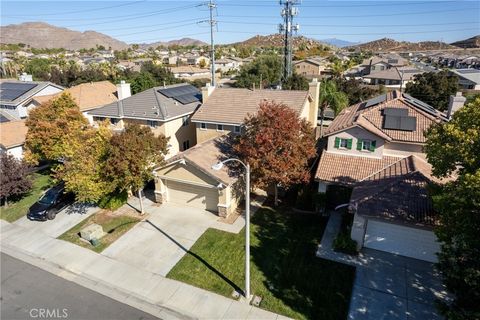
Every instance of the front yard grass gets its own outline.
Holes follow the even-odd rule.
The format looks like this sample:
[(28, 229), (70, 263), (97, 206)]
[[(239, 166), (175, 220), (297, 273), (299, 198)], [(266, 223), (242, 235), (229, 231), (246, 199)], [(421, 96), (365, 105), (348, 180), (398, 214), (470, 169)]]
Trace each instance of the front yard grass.
[[(100, 253), (129, 230), (141, 220), (139, 217), (135, 217), (134, 214), (126, 214), (114, 215), (113, 212), (106, 210), (101, 210), (78, 224), (57, 238), (60, 239), (65, 240), (94, 251)], [(85, 227), (94, 223), (101, 225), (105, 234), (99, 241), (100, 243), (96, 246), (94, 246), (88, 242), (85, 241), (80, 238), (80, 231)]]
[[(355, 268), (349, 266), (325, 260), (315, 257), (315, 252), (321, 239), (326, 222), (326, 219), (317, 215), (292, 213), (287, 209), (262, 208), (251, 218), (251, 293), (263, 297), (261, 308), (297, 319), (346, 319), (354, 277)], [(237, 235), (209, 228), (198, 240), (190, 250), (169, 273), (167, 277), (178, 280), (230, 297), (234, 289), (243, 292), (244, 284), (244, 229)]]
[(47, 170), (40, 172), (31, 174), (33, 183), (31, 191), (26, 195), (22, 198), (16, 202), (9, 203), (8, 207), (4, 208), (0, 208), (0, 218), (9, 222), (15, 221), (27, 214), (29, 207), (35, 203), (39, 199), (43, 192), (51, 186), (51, 179)]

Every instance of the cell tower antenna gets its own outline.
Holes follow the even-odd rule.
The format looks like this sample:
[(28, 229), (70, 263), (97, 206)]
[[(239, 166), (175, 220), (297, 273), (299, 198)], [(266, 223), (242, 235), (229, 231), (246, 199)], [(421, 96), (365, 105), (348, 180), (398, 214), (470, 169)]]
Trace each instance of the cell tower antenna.
[(216, 4), (213, 0), (209, 0), (209, 1), (207, 5), (209, 9), (210, 15), (209, 24), (210, 24), (211, 46), (211, 84), (213, 87), (216, 85), (215, 76), (215, 53), (214, 34), (214, 27), (216, 27), (217, 23), (217, 21), (213, 19), (213, 12), (214, 8), (216, 10), (217, 5)]
[(293, 18), (299, 13), (298, 9), (294, 6), (301, 4), (301, 0), (280, 0), (279, 4), (283, 6), (281, 13), (283, 19), (283, 23), (279, 25), (279, 33), (283, 33), (284, 37), (284, 45), (283, 52), (284, 50), (283, 73), (283, 82), (292, 75), (292, 43), (293, 31), (297, 32), (299, 29), (299, 24), (293, 24)]

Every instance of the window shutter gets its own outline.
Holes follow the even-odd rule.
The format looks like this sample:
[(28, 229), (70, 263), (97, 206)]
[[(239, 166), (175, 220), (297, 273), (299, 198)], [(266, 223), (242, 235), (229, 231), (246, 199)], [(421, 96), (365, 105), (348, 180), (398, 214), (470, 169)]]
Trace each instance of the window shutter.
[(372, 141), (370, 147), (370, 151), (373, 151), (371, 152), (375, 151), (376, 145), (376, 141)]
[(341, 138), (337, 137), (336, 136), (335, 141), (334, 147), (338, 149), (340, 145), (340, 139)]
[(357, 150), (362, 150), (362, 141), (363, 140), (359, 139), (357, 141)]
[(352, 143), (353, 139), (347, 139), (347, 149), (351, 149), (352, 147)]

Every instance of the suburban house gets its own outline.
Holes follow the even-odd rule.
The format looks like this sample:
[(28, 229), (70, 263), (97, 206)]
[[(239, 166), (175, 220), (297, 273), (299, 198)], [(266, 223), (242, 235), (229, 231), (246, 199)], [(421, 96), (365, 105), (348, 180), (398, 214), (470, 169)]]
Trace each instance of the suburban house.
[(431, 167), (427, 162), (423, 150), (426, 140), (424, 133), (432, 124), (447, 121), (453, 113), (464, 104), (465, 98), (460, 95), (450, 98), (449, 110), (446, 115), (409, 95), (394, 91), (344, 109), (324, 132), (328, 140), (326, 148), (321, 155), (315, 176), (319, 192), (326, 192), (331, 185), (337, 185), (353, 188), (350, 207), (355, 213), (351, 236), (358, 244), (358, 250), (363, 246), (425, 260), (436, 261), (435, 253), (439, 248), (431, 228), (436, 222), (430, 199), (426, 195), (425, 187), (430, 181), (438, 182), (431, 175)]
[(192, 207), (217, 213), (220, 216), (225, 217), (235, 211), (242, 196), (238, 194), (238, 190), (236, 187), (237, 178), (231, 175), (227, 168), (225, 167), (217, 171), (212, 169), (212, 165), (222, 160), (227, 158), (226, 154), (229, 147), (228, 140), (228, 136), (221, 136), (197, 145), (167, 160), (167, 164), (154, 170), (155, 176), (155, 200), (159, 203), (174, 203), (183, 206)]
[(191, 123), (190, 119), (192, 115), (201, 103), (201, 92), (196, 88), (189, 84), (178, 84), (151, 88), (137, 94), (130, 96), (130, 85), (122, 82), (119, 86), (119, 100), (90, 111), (87, 113), (93, 117), (94, 122), (109, 119), (114, 130), (123, 130), (126, 125), (134, 123), (149, 126), (156, 135), (162, 134), (169, 138), (169, 152), (167, 157), (171, 157), (179, 152), (188, 149), (196, 144), (195, 129), (195, 125)]
[(207, 66), (210, 64), (210, 60), (209, 58), (205, 56), (193, 55), (187, 55), (186, 57), (186, 61), (188, 65), (199, 66), (203, 63)]
[(355, 69), (361, 74), (358, 75), (362, 76), (369, 75), (374, 73), (379, 72), (393, 68), (397, 68), (404, 67), (408, 65), (408, 61), (400, 56), (394, 55), (384, 55), (380, 56), (373, 56), (372, 58), (366, 59), (362, 62), (360, 66)]
[(310, 84), (310, 91), (256, 90), (233, 88), (216, 88), (208, 86), (202, 89), (203, 103), (191, 118), (196, 129), (197, 145), (167, 160), (167, 164), (156, 169), (155, 190), (156, 201), (161, 203), (170, 202), (214, 212), (223, 217), (227, 216), (235, 210), (243, 193), (236, 183), (238, 174), (230, 172), (225, 167), (218, 171), (211, 168), (215, 164), (230, 157), (230, 138), (241, 131), (241, 127), (247, 115), (256, 113), (261, 102), (266, 100), (284, 103), (295, 111), (315, 127), (318, 109), (318, 100), (319, 82), (315, 81)]
[(458, 82), (460, 87), (464, 89), (467, 89), (480, 90), (480, 70), (474, 69), (454, 69), (449, 71), (456, 76), (458, 76), (459, 80)]
[(171, 67), (170, 70), (173, 74), (175, 78), (186, 78), (190, 79), (201, 78), (210, 78), (211, 74), (209, 69), (204, 69), (192, 66), (179, 66), (177, 67)]
[(34, 98), (58, 93), (64, 90), (64, 88), (58, 85), (48, 82), (21, 81), (13, 80), (0, 80), (0, 113), (6, 118), (10, 120), (18, 120), (28, 118), (28, 111), (35, 107)]
[(320, 83), (315, 79), (310, 84), (309, 91), (297, 91), (262, 89), (228, 88), (215, 88), (208, 85), (202, 89), (203, 103), (196, 113), (192, 116), (192, 121), (196, 127), (196, 131), (197, 143), (201, 143), (207, 140), (229, 133), (237, 134), (241, 132), (241, 127), (247, 115), (256, 113), (261, 102), (265, 100), (283, 103), (295, 110), (303, 118), (310, 122), (314, 128), (316, 127), (318, 115), (318, 100)]
[(293, 62), (294, 68), (297, 74), (302, 75), (308, 78), (319, 78), (326, 69), (326, 64), (324, 60), (316, 58), (309, 58), (311, 59), (306, 59)]
[(25, 124), (25, 120), (16, 120), (14, 121), (5, 121), (0, 123), (0, 152), (5, 152), (13, 156), (18, 159), (23, 159), (23, 148), (25, 141), (28, 128), (27, 128)]
[(376, 72), (363, 76), (364, 81), (370, 84), (375, 85), (384, 85), (387, 87), (396, 88), (405, 87), (407, 83), (412, 82), (415, 75), (420, 74), (424, 72), (415, 68), (409, 67), (403, 67), (399, 68), (391, 68)]
[[(117, 87), (109, 81), (101, 81), (99, 82), (94, 82), (81, 84), (67, 89), (62, 92), (67, 92), (71, 94), (83, 115), (88, 119), (90, 124), (93, 124), (93, 117), (87, 113), (89, 111), (104, 105), (117, 101), (118, 99)], [(48, 101), (60, 95), (62, 93), (56, 93), (58, 94), (36, 97), (33, 100), (36, 105), (39, 105)], [(119, 88), (122, 87), (120, 83)]]

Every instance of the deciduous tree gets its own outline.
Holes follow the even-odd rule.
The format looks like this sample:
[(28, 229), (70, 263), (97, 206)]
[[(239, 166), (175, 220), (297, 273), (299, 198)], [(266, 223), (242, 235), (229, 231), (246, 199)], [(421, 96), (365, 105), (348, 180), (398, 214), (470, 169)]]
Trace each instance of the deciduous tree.
[(151, 130), (147, 127), (134, 124), (129, 126), (121, 133), (113, 136), (110, 141), (110, 145), (108, 153), (108, 158), (105, 165), (105, 173), (108, 181), (112, 181), (119, 191), (128, 190), (136, 190), (140, 192), (146, 182), (152, 178), (152, 169), (157, 166), (163, 163), (164, 157), (167, 153), (167, 144), (168, 140), (164, 135), (155, 136)]
[(431, 72), (420, 74), (414, 76), (414, 81), (406, 84), (406, 92), (416, 98), (436, 108), (441, 111), (447, 110), (450, 95), (454, 95), (458, 89), (458, 77), (454, 75), (450, 75), (448, 71), (441, 71), (437, 73)]
[(480, 97), (474, 102), (464, 107), (455, 113), (450, 122), (434, 125), (426, 132), (427, 142), (425, 149), (428, 160), (432, 165), (434, 175), (444, 177), (454, 173), (458, 175), (457, 179), (446, 184), (437, 192), (433, 194), (434, 205), (439, 214), (440, 223), (435, 232), (441, 244), (441, 251), (439, 255), (439, 268), (443, 274), (448, 291), (452, 293), (454, 298), (453, 302), (448, 304), (444, 303), (441, 309), (447, 319), (480, 319), (480, 172)]
[(250, 164), (253, 186), (262, 187), (275, 186), (275, 203), (277, 203), (277, 189), (279, 185), (286, 188), (292, 185), (309, 181), (309, 161), (316, 155), (315, 140), (311, 125), (305, 120), (300, 118), (296, 112), (285, 105), (269, 101), (265, 101), (260, 104), (259, 113), (247, 117), (245, 121), (245, 131), (234, 144), (234, 151), (244, 160)]
[(69, 93), (63, 93), (58, 97), (32, 110), (26, 122), (28, 129), (25, 145), (25, 159), (29, 162), (35, 164), (40, 160), (58, 161), (69, 158), (73, 155), (73, 150), (70, 142), (75, 140), (81, 132), (87, 128), (88, 124), (87, 119), (83, 116), (75, 102)]
[(8, 205), (8, 198), (17, 197), (29, 192), (32, 186), (32, 182), (28, 176), (28, 166), (23, 162), (6, 153), (1, 153), (0, 158), (0, 197), (4, 202), (5, 206)]
[(234, 86), (244, 88), (252, 88), (254, 84), (258, 87), (261, 83), (263, 87), (267, 87), (273, 84), (278, 84), (281, 78), (282, 72), (282, 63), (280, 58), (275, 55), (265, 55), (257, 58), (252, 62), (242, 66)]

